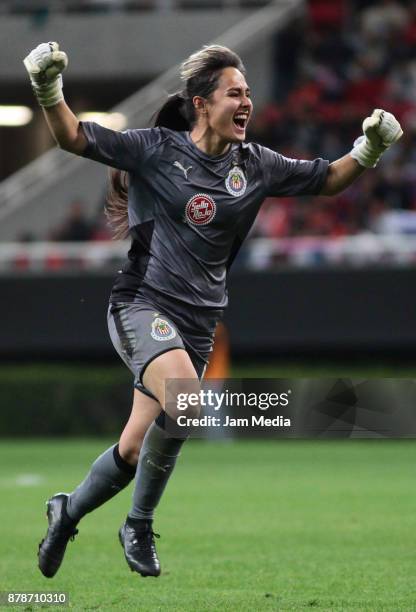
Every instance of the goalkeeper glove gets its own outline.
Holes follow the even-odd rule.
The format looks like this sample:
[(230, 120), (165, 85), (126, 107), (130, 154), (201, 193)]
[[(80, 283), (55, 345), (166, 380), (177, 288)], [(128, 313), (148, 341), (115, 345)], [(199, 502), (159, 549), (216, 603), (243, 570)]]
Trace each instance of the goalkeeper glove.
[(67, 54), (59, 50), (59, 44), (55, 41), (38, 45), (23, 61), (24, 65), (30, 76), (32, 87), (40, 105), (47, 108), (57, 104), (59, 101), (63, 100), (62, 86), (63, 87), (61, 72), (67, 67), (68, 61)]
[(364, 135), (359, 137), (354, 143), (353, 149), (350, 154), (361, 166), (368, 168), (372, 168), (376, 166), (382, 154), (393, 144), (399, 140), (403, 133), (400, 125), (394, 115), (381, 109), (375, 109), (370, 117), (367, 117), (363, 122), (362, 127)]

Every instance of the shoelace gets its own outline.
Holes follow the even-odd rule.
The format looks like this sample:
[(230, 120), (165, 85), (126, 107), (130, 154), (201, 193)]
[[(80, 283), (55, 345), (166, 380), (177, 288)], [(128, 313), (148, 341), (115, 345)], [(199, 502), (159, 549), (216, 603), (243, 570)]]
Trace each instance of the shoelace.
[[(69, 537), (70, 541), (74, 541), (75, 537), (79, 532), (77, 528), (76, 530), (75, 527)], [(43, 538), (39, 544), (38, 546), (38, 550), (42, 549), (41, 548), (41, 547), (45, 541), (45, 538)], [(61, 534), (61, 538), (60, 539), (64, 541), (67, 539), (67, 534)]]
[(72, 541), (74, 541), (75, 537), (79, 532), (78, 529), (74, 529), (73, 533), (71, 534), (70, 539)]
[(57, 534), (59, 539), (65, 540), (68, 539), (68, 534), (69, 536), (69, 540), (74, 542), (75, 536), (79, 533), (78, 529), (74, 528), (69, 528), (69, 529)]
[(142, 551), (146, 550), (150, 547), (154, 546), (154, 538), (160, 539), (160, 535), (150, 530), (151, 531), (135, 532), (135, 539), (131, 541), (135, 548)]

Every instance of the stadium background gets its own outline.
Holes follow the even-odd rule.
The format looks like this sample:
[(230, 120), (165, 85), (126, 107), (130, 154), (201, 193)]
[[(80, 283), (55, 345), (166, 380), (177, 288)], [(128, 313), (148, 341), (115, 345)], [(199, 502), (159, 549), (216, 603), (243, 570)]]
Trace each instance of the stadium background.
[[(177, 90), (177, 64), (200, 45), (216, 41), (238, 50), (247, 66), (256, 111), (248, 137), (292, 157), (335, 159), (349, 151), (364, 119), (376, 107), (388, 109), (400, 119), (406, 134), (374, 170), (368, 172), (347, 191), (334, 198), (268, 199), (230, 276), (230, 308), (226, 316), (227, 339), (217, 348), (216, 373), (238, 377), (413, 377), (416, 338), (414, 264), (416, 253), (416, 57), (416, 10), (414, 2), (358, 0), (261, 1), (249, 0), (5, 0), (0, 7), (0, 276), (0, 425), (0, 488), (3, 494), (0, 589), (68, 590), (77, 609), (300, 609), (308, 605), (328, 609), (413, 609), (416, 598), (408, 577), (412, 575), (411, 551), (407, 549), (408, 533), (415, 529), (411, 442), (233, 442), (192, 442), (160, 509), (162, 548), (168, 571), (161, 586), (137, 585), (126, 571), (114, 535), (129, 503), (128, 492), (85, 520), (85, 541), (74, 544), (70, 560), (52, 586), (37, 576), (33, 558), (37, 540), (44, 530), (41, 504), (51, 493), (76, 484), (98, 452), (116, 436), (129, 410), (132, 377), (119, 361), (107, 337), (105, 313), (112, 280), (129, 245), (113, 243), (102, 212), (105, 195), (106, 169), (54, 149), (40, 110), (36, 107), (21, 60), (40, 41), (57, 39), (71, 60), (64, 78), (65, 96), (75, 113), (103, 112), (97, 120), (117, 128), (145, 126), (168, 92)], [(99, 580), (90, 576), (91, 561), (98, 556), (102, 565)], [(182, 548), (186, 542), (194, 565), (189, 569)], [(211, 488), (212, 495), (201, 494), (201, 483)]]

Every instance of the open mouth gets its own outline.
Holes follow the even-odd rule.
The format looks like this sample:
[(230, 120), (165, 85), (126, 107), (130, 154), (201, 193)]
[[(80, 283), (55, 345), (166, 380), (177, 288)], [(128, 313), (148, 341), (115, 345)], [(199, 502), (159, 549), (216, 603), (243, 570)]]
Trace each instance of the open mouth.
[(246, 127), (248, 120), (248, 115), (247, 113), (239, 112), (234, 115), (233, 119), (233, 123), (235, 127), (236, 127), (238, 131), (244, 131)]

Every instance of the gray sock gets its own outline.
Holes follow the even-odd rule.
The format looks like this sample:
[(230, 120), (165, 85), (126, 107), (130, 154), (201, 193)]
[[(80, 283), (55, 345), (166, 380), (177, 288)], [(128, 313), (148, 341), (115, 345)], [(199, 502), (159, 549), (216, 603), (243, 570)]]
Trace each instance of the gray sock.
[(93, 464), (90, 471), (84, 480), (69, 496), (67, 506), (67, 513), (70, 518), (78, 521), (85, 515), (109, 500), (128, 485), (134, 477), (137, 469), (128, 463), (119, 455), (118, 444), (109, 448), (101, 455), (96, 460)]
[(138, 462), (132, 508), (128, 515), (132, 519), (152, 519), (154, 510), (160, 499), (175, 465), (181, 446), (185, 440), (170, 437), (155, 421), (149, 428), (145, 436), (140, 453)]

